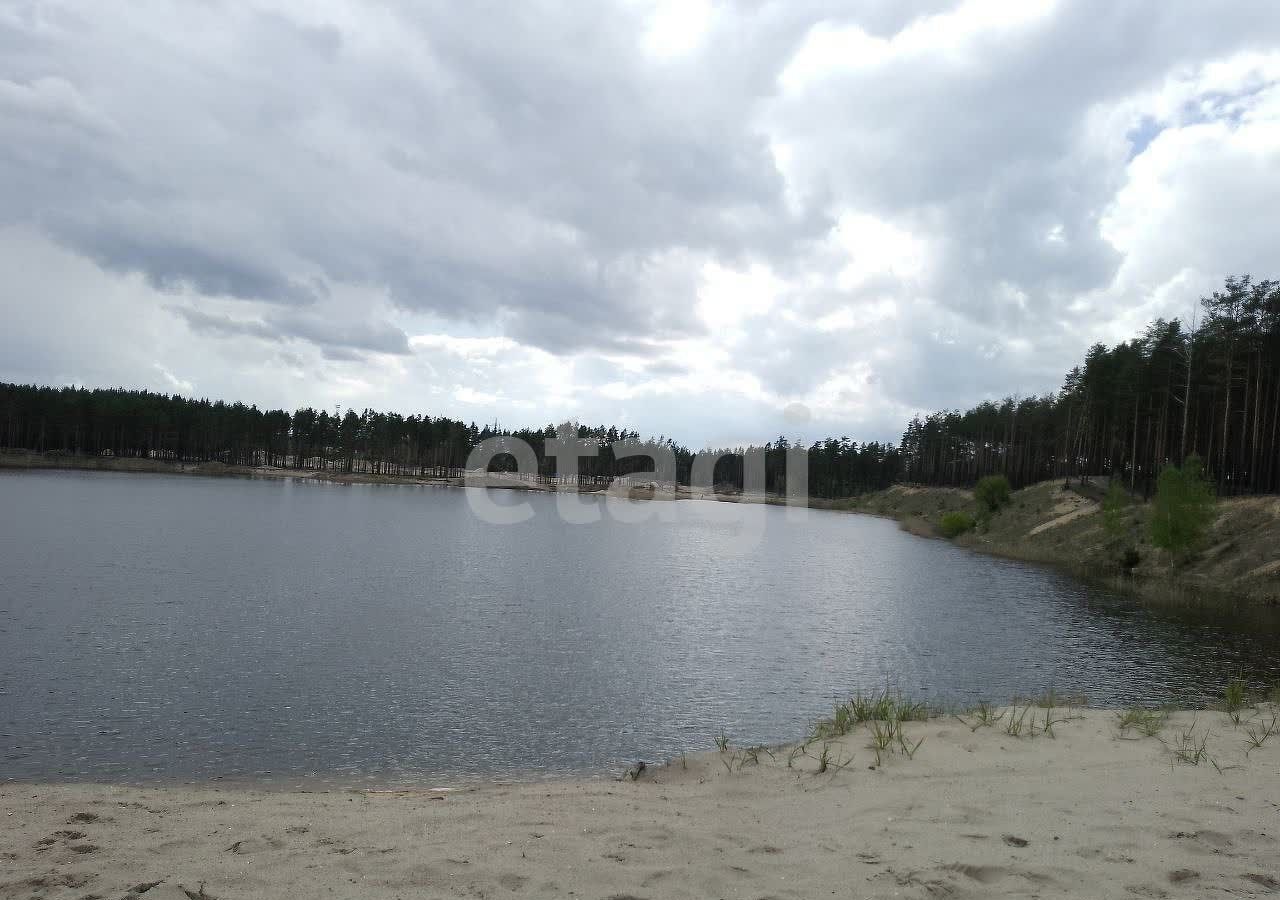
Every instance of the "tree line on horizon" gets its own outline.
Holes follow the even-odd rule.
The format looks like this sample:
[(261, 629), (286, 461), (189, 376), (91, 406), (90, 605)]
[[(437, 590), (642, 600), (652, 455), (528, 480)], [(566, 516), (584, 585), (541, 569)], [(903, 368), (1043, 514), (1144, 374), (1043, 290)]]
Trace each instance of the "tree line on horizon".
[[(274, 467), (359, 474), (420, 477), (461, 475), (473, 448), (491, 438), (520, 440), (532, 448), (537, 461), (537, 478), (554, 479), (564, 471), (547, 451), (548, 440), (573, 435), (596, 446), (596, 455), (579, 459), (579, 475), (590, 484), (651, 470), (654, 448), (674, 456), (677, 482), (689, 485), (696, 452), (666, 437), (644, 438), (632, 429), (574, 423), (512, 430), (442, 417), (352, 410), (260, 410), (256, 406), (119, 388), (51, 387), (5, 383), (0, 384), (0, 448), (46, 453), (152, 459), (162, 461)], [(822, 497), (846, 496), (890, 486), (898, 475), (898, 450), (889, 444), (830, 438), (809, 446), (809, 494)], [(764, 454), (766, 491), (780, 493), (786, 490), (786, 455), (792, 446), (786, 437), (759, 447), (741, 447), (723, 451), (714, 468), (714, 483), (724, 488), (742, 490), (746, 455), (754, 450)], [(488, 465), (491, 471), (515, 471), (515, 456), (500, 454)]]
[(1150, 494), (1162, 469), (1198, 456), (1219, 494), (1276, 492), (1280, 484), (1280, 281), (1228, 276), (1222, 289), (1202, 298), (1190, 329), (1179, 320), (1155, 320), (1140, 336), (1110, 348), (1097, 343), (1087, 351), (1083, 364), (1071, 369), (1057, 394), (984, 402), (967, 411), (944, 411), (911, 421), (900, 444), (903, 480), (926, 484), (969, 485), (991, 474), (1005, 474), (1016, 487), (1061, 476), (1108, 475), (1120, 478), (1131, 491)]
[[(836, 498), (884, 488), (898, 481), (968, 487), (988, 475), (1002, 474), (1016, 487), (1051, 478), (1109, 474), (1119, 477), (1130, 490), (1148, 493), (1162, 469), (1198, 455), (1221, 494), (1277, 491), (1280, 482), (1280, 282), (1228, 277), (1222, 290), (1201, 299), (1204, 321), (1157, 320), (1140, 336), (1111, 348), (1096, 343), (1055, 394), (984, 402), (966, 411), (942, 411), (910, 421), (899, 445), (831, 437), (808, 445), (808, 492), (814, 497)], [(535, 451), (539, 477), (557, 477), (556, 460), (545, 453), (548, 439), (570, 433), (597, 445), (597, 455), (579, 460), (581, 476), (598, 481), (649, 470), (644, 448), (659, 445), (675, 456), (677, 482), (689, 484), (695, 452), (666, 437), (643, 438), (633, 429), (570, 423), (512, 430), (442, 417), (334, 409), (260, 410), (256, 406), (127, 389), (60, 388), (0, 383), (0, 448), (35, 451), (407, 476), (459, 475), (473, 447), (492, 436), (523, 440)], [(781, 437), (761, 447), (728, 448), (715, 466), (714, 482), (727, 488), (743, 489), (746, 453), (763, 452), (767, 491), (784, 493), (789, 439)], [(499, 455), (489, 468), (513, 471), (515, 458)], [(615, 458), (615, 441), (636, 455)]]

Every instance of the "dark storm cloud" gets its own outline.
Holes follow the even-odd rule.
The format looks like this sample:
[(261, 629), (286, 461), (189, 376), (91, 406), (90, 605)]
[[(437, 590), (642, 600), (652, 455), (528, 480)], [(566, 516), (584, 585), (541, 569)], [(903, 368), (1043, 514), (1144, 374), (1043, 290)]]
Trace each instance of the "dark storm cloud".
[(178, 306), (169, 306), (170, 311), (184, 320), (189, 328), (197, 333), (220, 337), (230, 337), (249, 336), (271, 341), (278, 340), (280, 336), (278, 332), (261, 321), (237, 319), (228, 315), (207, 313), (199, 310)]
[(321, 348), (327, 358), (348, 360), (360, 358), (363, 352), (369, 352), (402, 355), (410, 352), (407, 334), (391, 324), (365, 321), (336, 323), (320, 317), (302, 314), (281, 314), (269, 315), (261, 320), (237, 318), (226, 314), (216, 314), (177, 305), (168, 308), (185, 321), (190, 330), (198, 333), (223, 338), (250, 337), (275, 342), (291, 339), (307, 340)]
[(408, 339), (404, 331), (388, 323), (372, 321), (359, 321), (333, 322), (321, 317), (299, 314), (286, 313), (269, 316), (266, 323), (285, 336), (307, 340), (329, 350), (366, 351), (391, 354), (407, 354), (409, 350)]
[(286, 278), (268, 264), (256, 262), (224, 248), (199, 246), (158, 237), (147, 240), (145, 236), (99, 232), (73, 228), (53, 230), (87, 255), (107, 268), (142, 272), (153, 286), (162, 291), (189, 289), (208, 296), (306, 305), (315, 301), (318, 289)]

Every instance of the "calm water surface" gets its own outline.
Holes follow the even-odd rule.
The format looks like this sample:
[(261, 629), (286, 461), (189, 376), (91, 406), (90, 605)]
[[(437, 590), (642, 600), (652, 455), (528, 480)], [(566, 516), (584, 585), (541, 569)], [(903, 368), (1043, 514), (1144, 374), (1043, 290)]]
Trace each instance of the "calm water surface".
[(765, 529), (760, 545), (744, 555), (741, 526), (724, 519), (727, 503), (664, 504), (675, 521), (637, 525), (615, 521), (615, 500), (593, 498), (604, 518), (586, 526), (561, 522), (553, 496), (494, 492), (504, 503), (529, 502), (536, 515), (520, 525), (488, 525), (473, 514), (463, 489), (93, 473), (0, 473), (0, 779), (156, 780), (210, 777), (395, 783), (619, 771), (623, 765), (707, 747), (721, 730), (743, 742), (796, 737), (838, 697), (887, 686), (946, 700), (1002, 699), (1048, 688), (1083, 692), (1096, 704), (1198, 699), (1237, 672), (1258, 680), (1280, 675), (1280, 631), (1271, 623), (1216, 624), (1142, 609), (1042, 569), (984, 557), (903, 533), (889, 520), (814, 511), (797, 523), (781, 508), (753, 507)]

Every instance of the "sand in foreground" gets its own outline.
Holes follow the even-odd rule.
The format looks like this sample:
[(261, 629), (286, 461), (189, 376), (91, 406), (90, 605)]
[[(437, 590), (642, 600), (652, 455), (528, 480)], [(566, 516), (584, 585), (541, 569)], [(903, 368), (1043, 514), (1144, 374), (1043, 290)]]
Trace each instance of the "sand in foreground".
[[(483, 788), (452, 793), (285, 792), (236, 789), (10, 785), (0, 789), (0, 897), (133, 898), (387, 897), (724, 898), (1149, 897), (1268, 896), (1280, 891), (1280, 733), (1246, 755), (1247, 733), (1219, 712), (1179, 713), (1156, 737), (1119, 738), (1114, 712), (1091, 711), (1054, 727), (1055, 736), (1011, 737), (1000, 725), (973, 731), (953, 718), (911, 724), (907, 734), (926, 739), (912, 760), (896, 755), (877, 768), (863, 728), (830, 747), (845, 769), (814, 775), (820, 744), (788, 769), (785, 750), (754, 765), (743, 755), (706, 753), (647, 771), (637, 783), (600, 780)], [(1196, 737), (1212, 732), (1199, 766), (1172, 760), (1171, 748), (1194, 720)], [(1269, 722), (1273, 706), (1245, 714)]]

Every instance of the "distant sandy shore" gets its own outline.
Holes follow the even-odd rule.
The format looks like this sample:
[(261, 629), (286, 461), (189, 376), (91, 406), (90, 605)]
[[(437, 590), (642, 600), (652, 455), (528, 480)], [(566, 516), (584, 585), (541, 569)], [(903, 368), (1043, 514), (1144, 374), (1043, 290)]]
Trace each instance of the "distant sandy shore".
[[(684, 486), (657, 486), (642, 481), (632, 484), (623, 478), (611, 484), (580, 486), (576, 484), (526, 480), (512, 473), (468, 473), (463, 476), (451, 477), (350, 473), (337, 469), (297, 469), (284, 467), (229, 465), (218, 462), (173, 462), (147, 459), (45, 454), (17, 451), (0, 451), (0, 470), (100, 471), (139, 474), (157, 474), (301, 480), (345, 484), (384, 484), (474, 487), (538, 492), (600, 494), (624, 499), (662, 501), (696, 499), (755, 504), (786, 505), (788, 499), (779, 495), (712, 491)], [(807, 503), (811, 508), (846, 509), (851, 501), (809, 498)]]
[[(1280, 891), (1280, 733), (1246, 754), (1248, 721), (1234, 727), (1223, 712), (1175, 714), (1157, 737), (1119, 733), (1116, 713), (1099, 709), (1053, 726), (1054, 736), (1011, 737), (1000, 723), (974, 730), (952, 717), (907, 725), (909, 739), (925, 738), (913, 758), (890, 754), (877, 769), (865, 726), (828, 746), (829, 772), (815, 774), (823, 745), (814, 744), (789, 767), (787, 750), (757, 756), (713, 751), (645, 770), (636, 782), (599, 779), (442, 791), (308, 793), (204, 786), (143, 788), (79, 785), (9, 785), (0, 788), (0, 898), (264, 898), (367, 897), (726, 898), (1261, 897)], [(1192, 743), (1208, 735), (1198, 766), (1174, 757), (1192, 723)], [(1274, 706), (1247, 711), (1255, 729), (1270, 719)]]

